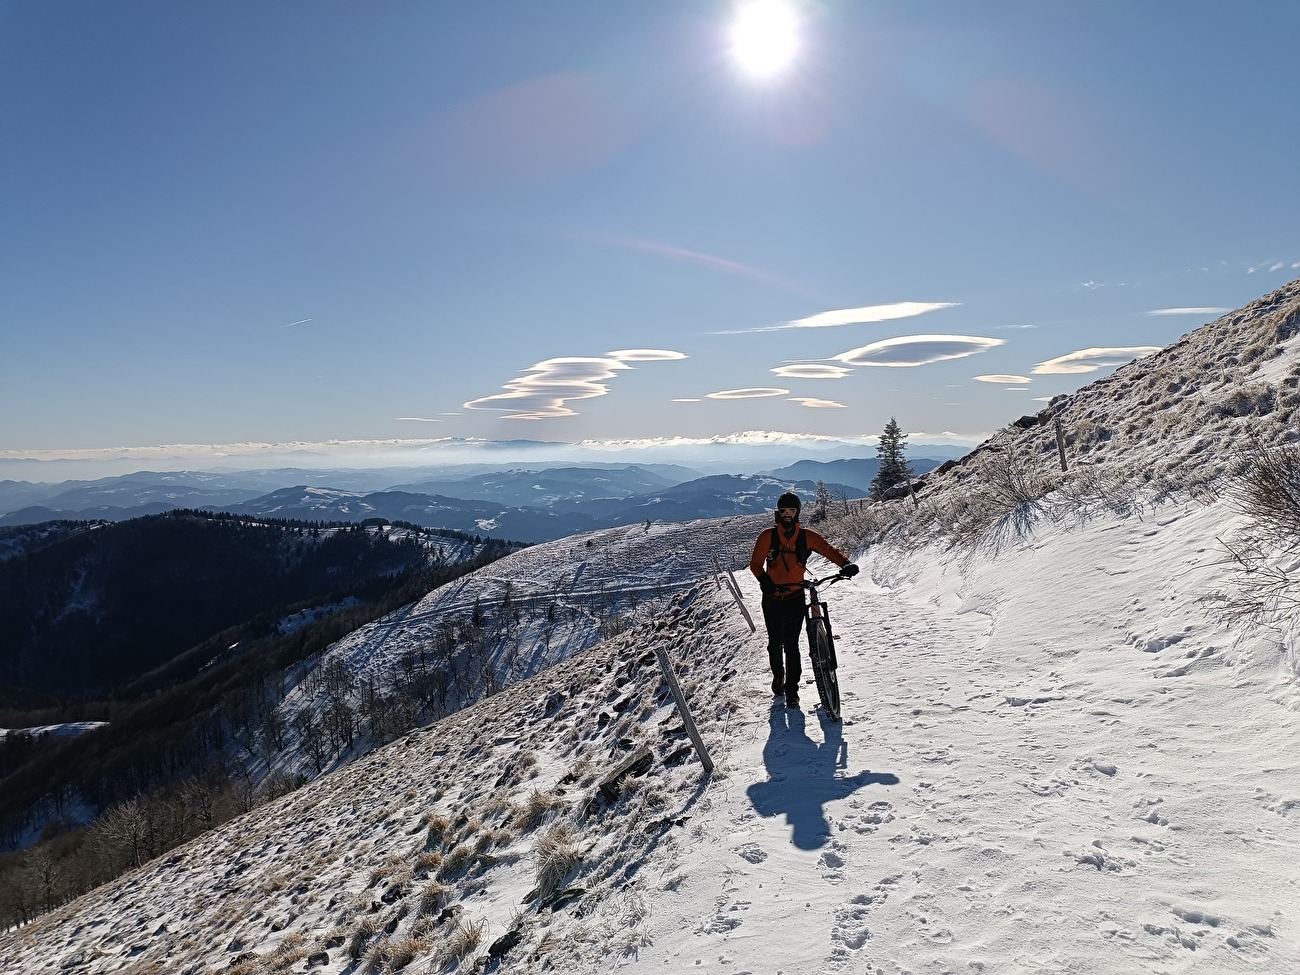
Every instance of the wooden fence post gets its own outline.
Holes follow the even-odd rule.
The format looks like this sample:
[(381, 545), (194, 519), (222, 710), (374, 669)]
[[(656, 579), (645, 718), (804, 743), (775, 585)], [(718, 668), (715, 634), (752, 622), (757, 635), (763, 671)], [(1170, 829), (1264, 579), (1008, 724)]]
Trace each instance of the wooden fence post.
[(712, 773), (714, 766), (692, 717), (683, 692), (673, 670), (665, 650), (659, 645), (653, 649), (665, 679), (676, 701), (677, 707), (687, 732), (700, 759), (706, 773)]
[(1054, 417), (1055, 429), (1060, 464), (1062, 471), (1068, 470), (1065, 448), (1064, 435), (1061, 421), (1059, 415)]
[(752, 633), (757, 631), (755, 625), (748, 610), (743, 601), (738, 584), (731, 570), (721, 570), (715, 554), (712, 559), (715, 567), (715, 580), (721, 589), (724, 581), (728, 590), (737, 604)]

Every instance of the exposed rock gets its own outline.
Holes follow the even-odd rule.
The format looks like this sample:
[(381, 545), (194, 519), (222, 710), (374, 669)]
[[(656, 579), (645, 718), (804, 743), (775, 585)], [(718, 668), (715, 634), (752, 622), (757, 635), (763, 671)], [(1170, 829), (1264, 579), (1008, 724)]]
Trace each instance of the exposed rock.
[(643, 745), (622, 761), (599, 785), (600, 792), (608, 802), (614, 802), (621, 790), (620, 780), (627, 776), (639, 776), (649, 770), (654, 758), (652, 751), (648, 746)]
[(523, 934), (517, 930), (511, 930), (493, 943), (488, 950), (489, 958), (496, 959), (503, 957), (523, 940)]

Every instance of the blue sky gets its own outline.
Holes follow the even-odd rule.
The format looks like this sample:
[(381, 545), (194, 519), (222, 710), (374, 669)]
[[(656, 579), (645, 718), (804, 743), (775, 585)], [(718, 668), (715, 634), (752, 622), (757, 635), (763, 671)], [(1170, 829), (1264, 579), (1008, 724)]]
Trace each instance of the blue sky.
[(0, 0), (0, 332), (7, 369), (0, 390), (0, 459), (168, 445), (304, 444), (461, 438), (604, 441), (806, 436), (875, 439), (891, 415), (918, 441), (970, 441), (1300, 275), (1300, 131), (1293, 121), (1300, 5), (1289, 2), (793, 2), (796, 49), (785, 67), (760, 76), (739, 64), (727, 2), (444, 2)]

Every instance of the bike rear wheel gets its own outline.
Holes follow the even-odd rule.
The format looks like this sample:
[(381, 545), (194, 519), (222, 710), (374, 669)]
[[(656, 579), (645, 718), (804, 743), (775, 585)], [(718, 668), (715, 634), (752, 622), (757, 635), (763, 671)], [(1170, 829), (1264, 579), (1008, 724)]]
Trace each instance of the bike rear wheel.
[(810, 626), (809, 635), (812, 665), (820, 700), (828, 716), (834, 721), (840, 721), (840, 698), (832, 640), (824, 622), (816, 619)]

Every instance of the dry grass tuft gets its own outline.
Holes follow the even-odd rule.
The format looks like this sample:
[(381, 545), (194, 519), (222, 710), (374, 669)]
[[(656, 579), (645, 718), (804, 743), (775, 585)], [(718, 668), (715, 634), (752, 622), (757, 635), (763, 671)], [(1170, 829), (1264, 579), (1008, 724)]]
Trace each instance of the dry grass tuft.
[(413, 868), (416, 873), (426, 875), (439, 869), (444, 861), (443, 855), (435, 851), (424, 851), (417, 855), (413, 864)]
[(549, 790), (544, 792), (535, 789), (522, 804), (516, 806), (510, 823), (520, 832), (527, 832), (537, 828), (548, 814), (562, 806), (563, 802), (559, 795)]
[(468, 844), (463, 843), (458, 845), (446, 854), (439, 870), (439, 877), (453, 878), (464, 874), (471, 864), (474, 858), (474, 849)]
[(431, 849), (445, 845), (449, 840), (453, 825), (447, 817), (431, 811), (424, 816), (427, 827), (426, 842), (426, 848)]
[(458, 964), (473, 953), (481, 944), (484, 938), (486, 924), (483, 919), (468, 921), (458, 920), (455, 927), (439, 948), (436, 955), (436, 962), (440, 967)]
[(448, 886), (436, 880), (432, 880), (425, 884), (420, 893), (420, 897), (416, 910), (418, 916), (424, 917), (441, 911), (446, 905), (451, 890)]
[(575, 831), (567, 824), (556, 824), (539, 838), (536, 848), (537, 861), (536, 876), (539, 899), (544, 901), (560, 889), (569, 875), (581, 860), (581, 854), (575, 842)]

